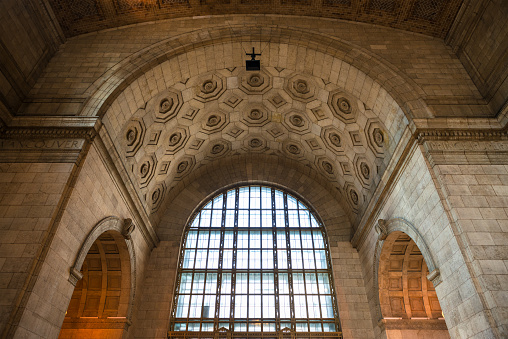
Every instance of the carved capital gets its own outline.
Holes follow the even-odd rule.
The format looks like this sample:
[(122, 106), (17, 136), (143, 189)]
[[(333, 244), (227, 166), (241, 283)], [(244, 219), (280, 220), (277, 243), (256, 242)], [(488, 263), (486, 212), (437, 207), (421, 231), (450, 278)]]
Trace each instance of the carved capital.
[(132, 232), (135, 230), (135, 226), (131, 219), (127, 218), (129, 219), (124, 219), (124, 221), (122, 231), (122, 235), (123, 235), (125, 239), (130, 240)]
[(83, 274), (78, 270), (74, 267), (71, 267), (70, 271), (70, 275), (68, 281), (75, 286), (76, 286), (77, 282), (83, 278)]
[(427, 275), (428, 280), (432, 282), (435, 288), (436, 287), (442, 282), (442, 280), (439, 269), (435, 268), (437, 269), (435, 269)]
[(388, 226), (387, 221), (383, 219), (379, 219), (375, 227), (376, 231), (379, 235), (378, 239), (381, 240), (379, 241), (385, 240), (388, 235)]

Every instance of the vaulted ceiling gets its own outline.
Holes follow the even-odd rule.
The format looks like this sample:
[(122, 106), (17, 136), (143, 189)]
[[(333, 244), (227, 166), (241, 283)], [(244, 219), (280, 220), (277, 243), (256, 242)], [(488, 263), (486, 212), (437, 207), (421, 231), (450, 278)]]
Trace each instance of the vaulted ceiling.
[(66, 36), (69, 37), (99, 30), (150, 21), (173, 18), (209, 15), (240, 14), (273, 14), (314, 16), (370, 23), (411, 31), (441, 38), (446, 36), (458, 12), (463, 0), (49, 0), (57, 18)]

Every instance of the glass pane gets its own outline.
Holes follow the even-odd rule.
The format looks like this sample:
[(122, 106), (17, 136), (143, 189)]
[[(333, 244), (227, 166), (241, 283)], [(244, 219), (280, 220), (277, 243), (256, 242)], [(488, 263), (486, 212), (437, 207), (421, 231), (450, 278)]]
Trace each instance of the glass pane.
[(326, 269), (327, 267), (326, 259), (326, 255), (324, 250), (317, 250), (315, 251), (316, 267), (318, 269)]
[(213, 210), (212, 216), (211, 227), (221, 227), (222, 214), (222, 210)]
[(324, 249), (324, 246), (323, 235), (321, 231), (313, 231), (313, 233), (314, 247), (317, 249)]
[(298, 211), (296, 210), (288, 210), (288, 223), (289, 227), (299, 227), (298, 215)]
[(234, 209), (235, 207), (235, 191), (234, 189), (227, 192), (227, 203), (226, 205), (227, 209)]
[(179, 293), (190, 293), (191, 291), (192, 277), (192, 273), (182, 273), (181, 276), (181, 280), (179, 289)]
[(198, 213), (193, 220), (190, 227), (193, 228), (197, 228), (199, 225), (200, 218), (200, 214)]
[(262, 187), (261, 190), (261, 208), (266, 209), (271, 209), (272, 206), (271, 201), (271, 189), (267, 187)]
[(320, 227), (318, 222), (317, 221), (312, 215), (311, 218), (311, 227), (317, 228)]
[(278, 268), (281, 269), (286, 269), (288, 268), (287, 259), (287, 251), (285, 250), (279, 250), (277, 253), (278, 264)]
[(196, 246), (197, 236), (198, 232), (196, 231), (189, 231), (187, 236), (186, 245), (185, 247), (188, 248), (195, 248)]
[(220, 298), (220, 304), (219, 317), (222, 318), (229, 318), (230, 316), (230, 312), (231, 296), (229, 295), (221, 295)]
[(334, 318), (333, 313), (332, 300), (331, 296), (320, 296), (321, 305), (322, 317), (325, 318)]
[(220, 231), (211, 231), (210, 235), (210, 239), (209, 248), (219, 248), (220, 246)]
[(250, 273), (249, 276), (249, 294), (260, 294), (261, 292), (261, 274), (259, 273)]
[(335, 332), (336, 330), (336, 328), (335, 323), (323, 323), (324, 332)]
[(190, 309), (189, 314), (189, 318), (200, 318), (201, 316), (202, 305), (203, 299), (203, 295), (192, 295), (191, 298)]
[(288, 209), (297, 209), (297, 200), (292, 196), (288, 194), (287, 197)]
[(300, 227), (304, 228), (305, 227), (311, 227), (310, 222), (309, 216), (309, 212), (306, 210), (301, 210), (299, 211), (300, 219)]
[(290, 308), (290, 302), (289, 295), (280, 295), (279, 299), (280, 315), (281, 318), (289, 318), (291, 317)]
[(195, 273), (194, 276), (193, 284), (192, 293), (195, 294), (203, 293), (203, 291), (205, 275), (204, 273)]
[[(202, 323), (201, 330), (202, 331), (213, 331), (213, 328), (214, 324), (212, 323)], [(203, 315), (205, 311), (205, 306), (203, 312)], [(204, 316), (202, 317), (205, 318)]]
[(322, 332), (322, 328), (321, 323), (311, 323), (309, 324), (310, 332)]
[(260, 211), (252, 210), (250, 212), (250, 227), (261, 227), (261, 213)]
[(218, 269), (219, 263), (219, 250), (209, 250), (208, 257), (208, 263), (207, 268), (210, 269)]
[(302, 254), (300, 250), (294, 250), (292, 251), (291, 252), (291, 261), (292, 269), (303, 269)]
[(248, 316), (251, 318), (260, 318), (261, 316), (261, 308), (262, 310), (261, 303), (261, 296), (259, 295), (249, 295), (249, 312)]
[[(248, 303), (247, 302), (247, 295), (236, 295), (235, 302), (235, 318), (247, 318)], [(236, 325), (235, 328), (236, 330)]]
[(207, 273), (206, 278), (205, 293), (210, 294), (216, 293), (217, 291), (217, 273)]
[(319, 300), (317, 295), (307, 295), (308, 315), (309, 318), (320, 318)]
[(238, 243), (238, 248), (243, 248), (247, 249), (249, 246), (248, 242), (249, 238), (249, 234), (248, 231), (239, 231), (238, 234), (237, 245)]
[(212, 205), (213, 201), (211, 201), (207, 203), (203, 208), (204, 209), (211, 209), (212, 207)]
[(206, 268), (207, 250), (197, 250), (196, 253), (196, 259), (195, 268)]
[(246, 332), (247, 330), (247, 324), (245, 323), (235, 323), (234, 326), (234, 331), (241, 332)]
[(236, 278), (236, 293), (239, 294), (247, 294), (248, 292), (248, 274), (246, 273), (237, 273)]
[(178, 298), (176, 313), (176, 317), (179, 318), (186, 318), (188, 314), (190, 295), (180, 295)]
[(249, 323), (249, 332), (261, 332), (262, 326), (260, 322), (255, 322), (253, 323)]
[(193, 250), (186, 250), (184, 254), (183, 267), (184, 268), (192, 268), (194, 267), (195, 251)]
[(250, 231), (250, 248), (260, 248), (261, 246), (261, 236), (259, 231)]
[(221, 294), (230, 294), (231, 292), (231, 273), (224, 273), (222, 274), (221, 289)]
[(222, 268), (225, 269), (232, 269), (233, 261), (233, 250), (224, 250), (223, 255), (223, 263)]
[(248, 209), (249, 207), (249, 187), (241, 187), (239, 190), (239, 208), (242, 209)]
[(262, 293), (265, 294), (273, 294), (274, 292), (274, 274), (272, 273), (263, 273), (262, 276)]
[(312, 250), (304, 250), (303, 252), (302, 250), (303, 256), (304, 268), (307, 269), (314, 269), (315, 267), (313, 252)]
[(318, 292), (318, 287), (316, 279), (316, 274), (314, 273), (305, 273), (305, 277), (306, 289), (307, 294), (317, 294)]
[(213, 201), (213, 209), (222, 210), (223, 206), (223, 194), (218, 195)]
[(273, 236), (272, 231), (262, 231), (262, 247), (266, 249), (269, 249), (273, 248)]
[(197, 323), (189, 323), (188, 326), (188, 330), (191, 331), (200, 331), (200, 324), (199, 322)]
[(295, 317), (298, 318), (307, 318), (307, 314), (306, 299), (305, 295), (295, 295), (294, 297), (295, 311)]
[(236, 268), (239, 269), (247, 269), (248, 267), (248, 257), (249, 251), (247, 250), (238, 250), (237, 253), (237, 260), (236, 264), (237, 264)]
[(225, 225), (223, 226), (228, 227), (234, 227), (234, 221), (235, 211), (233, 210), (226, 210), (226, 214)]
[(208, 248), (209, 232), (210, 231), (200, 231), (198, 237), (197, 247), (200, 248)]
[(200, 227), (208, 227), (210, 226), (211, 212), (210, 210), (202, 210), (201, 215)]
[(299, 332), (308, 332), (308, 324), (306, 323), (296, 323), (296, 331)]
[(291, 249), (300, 248), (301, 248), (300, 233), (301, 232), (292, 230), (291, 232), (290, 230), (290, 243)]
[(238, 213), (238, 227), (248, 227), (249, 221), (249, 211), (247, 210), (239, 210)]
[(284, 209), (284, 203), (283, 192), (279, 191), (280, 190), (275, 190), (275, 205), (276, 209)]
[(318, 279), (319, 289), (319, 293), (323, 294), (327, 294), (330, 293), (330, 284), (329, 280), (328, 273), (318, 273), (317, 277)]
[(205, 295), (203, 309), (203, 318), (212, 318), (212, 320), (215, 316), (215, 304), (216, 298), (215, 294), (213, 295)]
[(305, 294), (304, 276), (303, 273), (293, 273), (293, 290), (294, 294)]
[(261, 227), (265, 228), (270, 227), (272, 227), (272, 211), (270, 210), (262, 210), (262, 222)]
[(174, 331), (186, 331), (186, 328), (187, 324), (185, 323), (175, 323), (174, 327)]
[(257, 250), (250, 250), (249, 264), (249, 268), (252, 269), (257, 269), (261, 268), (261, 251)]
[(285, 215), (284, 210), (277, 210), (276, 213), (276, 227), (285, 227)]
[(233, 231), (226, 231), (224, 237), (224, 248), (233, 248), (234, 235)]
[(277, 246), (279, 249), (286, 248), (286, 235), (285, 231), (277, 231)]
[(312, 235), (310, 230), (302, 230), (301, 233), (302, 244), (302, 248), (307, 248), (311, 249), (313, 248), (312, 239)]
[(263, 250), (262, 253), (262, 268), (265, 269), (273, 269), (274, 267), (273, 262), (274, 264), (273, 251), (274, 250)]
[(250, 188), (250, 208), (253, 209), (259, 209), (260, 207), (260, 187), (259, 187), (254, 186)]
[(281, 273), (278, 275), (279, 279), (279, 294), (288, 294), (289, 292), (289, 285), (288, 274), (286, 273)]
[[(276, 327), (275, 323), (263, 323), (263, 332), (274, 332), (276, 331)], [(274, 313), (275, 313), (275, 308), (274, 311), (273, 309)]]
[(274, 295), (263, 295), (263, 317), (266, 318), (275, 318), (275, 299)]

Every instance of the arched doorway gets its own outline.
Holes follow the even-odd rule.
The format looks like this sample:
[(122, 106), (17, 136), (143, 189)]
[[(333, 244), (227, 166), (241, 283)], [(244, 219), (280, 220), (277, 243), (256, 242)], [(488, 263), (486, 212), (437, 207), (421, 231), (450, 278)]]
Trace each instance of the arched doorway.
[(434, 338), (441, 339), (450, 338), (443, 315), (433, 283), (427, 278), (429, 271), (424, 256), (413, 239), (402, 231), (394, 231), (387, 236), (383, 243), (379, 260), (378, 280), (379, 288), (379, 299), (383, 323), (385, 328), (387, 338)]
[(131, 266), (129, 253), (126, 242), (119, 232), (111, 230), (103, 233), (94, 241), (85, 257), (81, 267), (82, 278), (77, 282), (68, 307), (59, 337), (60, 338), (121, 338), (129, 325), (128, 316), (131, 285)]

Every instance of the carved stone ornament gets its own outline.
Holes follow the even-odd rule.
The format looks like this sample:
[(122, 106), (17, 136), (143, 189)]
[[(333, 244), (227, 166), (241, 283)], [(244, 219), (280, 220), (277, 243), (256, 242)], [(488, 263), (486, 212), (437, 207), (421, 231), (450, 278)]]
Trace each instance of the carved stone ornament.
[(174, 132), (169, 138), (169, 146), (173, 146), (177, 145), (180, 141), (182, 137), (182, 134), (179, 132)]
[(381, 240), (385, 240), (388, 235), (388, 225), (387, 221), (383, 219), (379, 219), (376, 225), (375, 224), (375, 229), (376, 231), (379, 235), (378, 239)]
[(70, 271), (70, 275), (68, 280), (75, 286), (76, 286), (77, 282), (83, 278), (83, 274), (78, 270), (74, 267), (71, 267)]
[(351, 114), (351, 105), (349, 101), (345, 98), (343, 97), (339, 97), (337, 100), (337, 107), (345, 114)]
[(259, 87), (264, 83), (264, 79), (260, 74), (256, 73), (257, 74), (253, 74), (249, 77), (248, 78), (247, 83), (252, 87)]
[(222, 119), (218, 116), (216, 115), (211, 115), (208, 119), (206, 125), (210, 127), (216, 126), (221, 120)]
[(135, 226), (131, 219), (127, 218), (129, 219), (124, 219), (123, 227), (122, 232), (123, 237), (128, 240), (131, 239), (131, 235), (134, 230), (135, 230)]
[(433, 283), (434, 287), (437, 287), (442, 281), (442, 277), (441, 277), (439, 269), (435, 268), (434, 270), (427, 275), (427, 279)]
[(327, 161), (323, 161), (322, 165), (324, 170), (328, 173), (331, 174), (335, 173), (334, 172), (332, 164)]
[(166, 113), (171, 110), (172, 106), (173, 108), (174, 103), (172, 98), (165, 98), (161, 100), (159, 107), (159, 112), (162, 113)]
[(263, 144), (261, 140), (257, 138), (252, 138), (249, 142), (249, 146), (253, 148), (257, 148), (261, 146), (263, 145), (261, 144)]
[(370, 177), (370, 169), (368, 165), (364, 162), (361, 162), (360, 164), (360, 168), (362, 176), (366, 179), (369, 179)]
[(177, 167), (177, 173), (181, 173), (184, 172), (187, 168), (189, 164), (188, 161), (183, 161), (179, 163)]
[(151, 197), (152, 201), (152, 204), (156, 204), (159, 201), (161, 193), (159, 189), (155, 189), (157, 190), (154, 190)]
[(217, 81), (216, 81), (213, 79), (208, 79), (203, 82), (201, 86), (201, 91), (206, 94), (209, 94), (213, 92), (217, 87)]
[(136, 128), (132, 127), (128, 129), (126, 135), (127, 144), (128, 146), (132, 146), (136, 140), (137, 139), (138, 131)]
[(299, 115), (295, 114), (290, 117), (290, 121), (294, 126), (299, 127), (303, 126), (304, 125), (304, 121), (302, 117)]
[(341, 140), (340, 136), (336, 133), (330, 133), (329, 135), (329, 139), (332, 144), (337, 147), (341, 147)]
[(301, 94), (306, 94), (310, 91), (308, 83), (305, 80), (301, 79), (297, 79), (293, 84), (295, 91)]
[(292, 154), (296, 154), (295, 155), (300, 153), (300, 150), (298, 146), (294, 144), (290, 144), (287, 148), (288, 152)]
[(373, 131), (373, 139), (375, 143), (378, 147), (383, 147), (384, 141), (384, 137), (383, 133), (379, 128), (375, 128)]
[(263, 113), (258, 109), (252, 109), (248, 115), (250, 119), (255, 120), (259, 120), (263, 115)]
[(219, 143), (217, 144), (216, 144), (212, 147), (211, 152), (213, 154), (217, 154), (221, 153), (224, 149), (224, 144)]
[(352, 204), (358, 205), (359, 201), (359, 197), (357, 192), (353, 189), (351, 189), (350, 191), (350, 195), (351, 201), (354, 203)]

